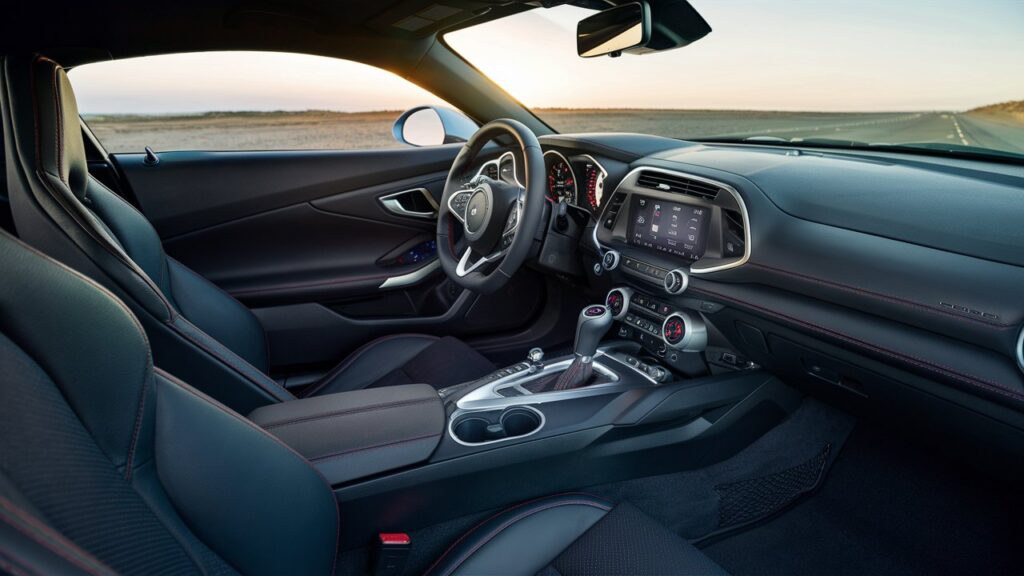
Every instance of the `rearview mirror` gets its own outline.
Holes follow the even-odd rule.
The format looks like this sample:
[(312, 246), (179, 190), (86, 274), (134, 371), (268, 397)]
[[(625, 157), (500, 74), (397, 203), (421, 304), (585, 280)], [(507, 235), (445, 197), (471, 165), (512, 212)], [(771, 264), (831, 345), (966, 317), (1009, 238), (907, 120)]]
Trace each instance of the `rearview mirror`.
[(702, 38), (711, 32), (711, 27), (697, 11), (685, 0), (650, 0), (621, 5), (597, 13), (579, 22), (577, 30), (578, 55), (588, 58), (604, 55), (619, 56), (624, 52), (634, 54), (664, 51), (688, 45)]
[(438, 106), (419, 106), (406, 111), (397, 119), (393, 126), (393, 135), (399, 142), (417, 147), (466, 142), (478, 129), (478, 125), (470, 119), (455, 110)]
[(635, 2), (604, 10), (580, 21), (577, 28), (577, 44), (579, 56), (587, 58), (610, 54), (617, 55), (625, 50), (644, 46), (650, 40), (650, 12), (647, 4), (643, 2)]

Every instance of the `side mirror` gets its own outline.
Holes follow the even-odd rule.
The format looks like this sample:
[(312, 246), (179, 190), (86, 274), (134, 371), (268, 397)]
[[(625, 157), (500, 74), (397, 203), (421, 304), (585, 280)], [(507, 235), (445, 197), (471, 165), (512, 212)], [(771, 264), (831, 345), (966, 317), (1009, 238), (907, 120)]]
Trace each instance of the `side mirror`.
[(454, 143), (466, 142), (478, 129), (478, 125), (470, 119), (458, 112), (449, 108), (434, 106), (418, 106), (403, 113), (395, 122), (392, 129), (395, 139), (404, 144), (418, 147)]
[(588, 58), (610, 54), (614, 56), (625, 50), (644, 46), (650, 39), (651, 32), (650, 11), (646, 2), (636, 2), (621, 5), (601, 11), (580, 21), (577, 28), (577, 41), (578, 55), (584, 58)]

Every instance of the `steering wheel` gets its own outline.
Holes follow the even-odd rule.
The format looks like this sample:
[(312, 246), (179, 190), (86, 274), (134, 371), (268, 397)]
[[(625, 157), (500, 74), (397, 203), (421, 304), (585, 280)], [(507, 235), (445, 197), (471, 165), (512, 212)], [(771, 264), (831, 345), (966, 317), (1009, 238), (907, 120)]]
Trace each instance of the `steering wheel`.
[[(482, 126), (465, 144), (454, 161), (446, 182), (437, 220), (437, 237), (438, 257), (446, 274), (459, 286), (478, 293), (493, 293), (505, 285), (526, 260), (543, 214), (546, 186), (543, 151), (534, 133), (522, 123), (509, 119), (499, 119)], [(524, 165), (525, 187), (518, 182), (505, 182), (499, 174), (496, 180), (481, 174), (466, 182), (465, 174), (473, 165), (479, 153), (487, 143), (503, 136), (509, 137), (517, 143)], [(462, 228), (462, 242), (458, 240), (457, 231)]]

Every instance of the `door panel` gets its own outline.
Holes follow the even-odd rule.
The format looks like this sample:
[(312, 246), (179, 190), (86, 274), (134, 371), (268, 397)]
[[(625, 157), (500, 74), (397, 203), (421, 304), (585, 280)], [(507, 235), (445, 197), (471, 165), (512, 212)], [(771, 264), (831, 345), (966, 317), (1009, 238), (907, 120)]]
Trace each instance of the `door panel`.
[(166, 239), (244, 217), (349, 191), (418, 178), (431, 174), (446, 173), (459, 150), (459, 144), (433, 147), (377, 150), (326, 151), (219, 152), (164, 152), (159, 154), (159, 164), (146, 166), (143, 154), (116, 154), (113, 158), (133, 189), (144, 211), (162, 237)]
[(272, 363), (278, 367), (329, 365), (370, 337), (412, 331), (463, 336), (522, 328), (536, 318), (547, 295), (544, 281), (526, 272), (503, 293), (482, 297), (463, 293), (440, 271), (434, 250), (436, 220), (423, 215), (433, 207), (423, 196), (399, 198), (407, 214), (388, 201), (398, 193), (421, 189), (439, 201), (448, 169), (460, 146), (413, 149), (327, 152), (163, 152), (157, 165), (145, 166), (142, 155), (117, 155), (112, 158), (146, 214), (162, 236), (167, 252), (254, 309), (270, 332)]

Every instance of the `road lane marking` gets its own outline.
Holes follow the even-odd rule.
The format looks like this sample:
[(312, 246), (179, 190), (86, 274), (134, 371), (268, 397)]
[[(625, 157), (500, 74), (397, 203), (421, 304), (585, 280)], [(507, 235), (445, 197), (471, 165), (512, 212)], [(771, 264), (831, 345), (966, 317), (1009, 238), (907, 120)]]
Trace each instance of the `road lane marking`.
[(956, 133), (963, 145), (969, 145), (968, 140), (966, 139), (957, 119), (956, 115), (952, 115), (952, 119)]

